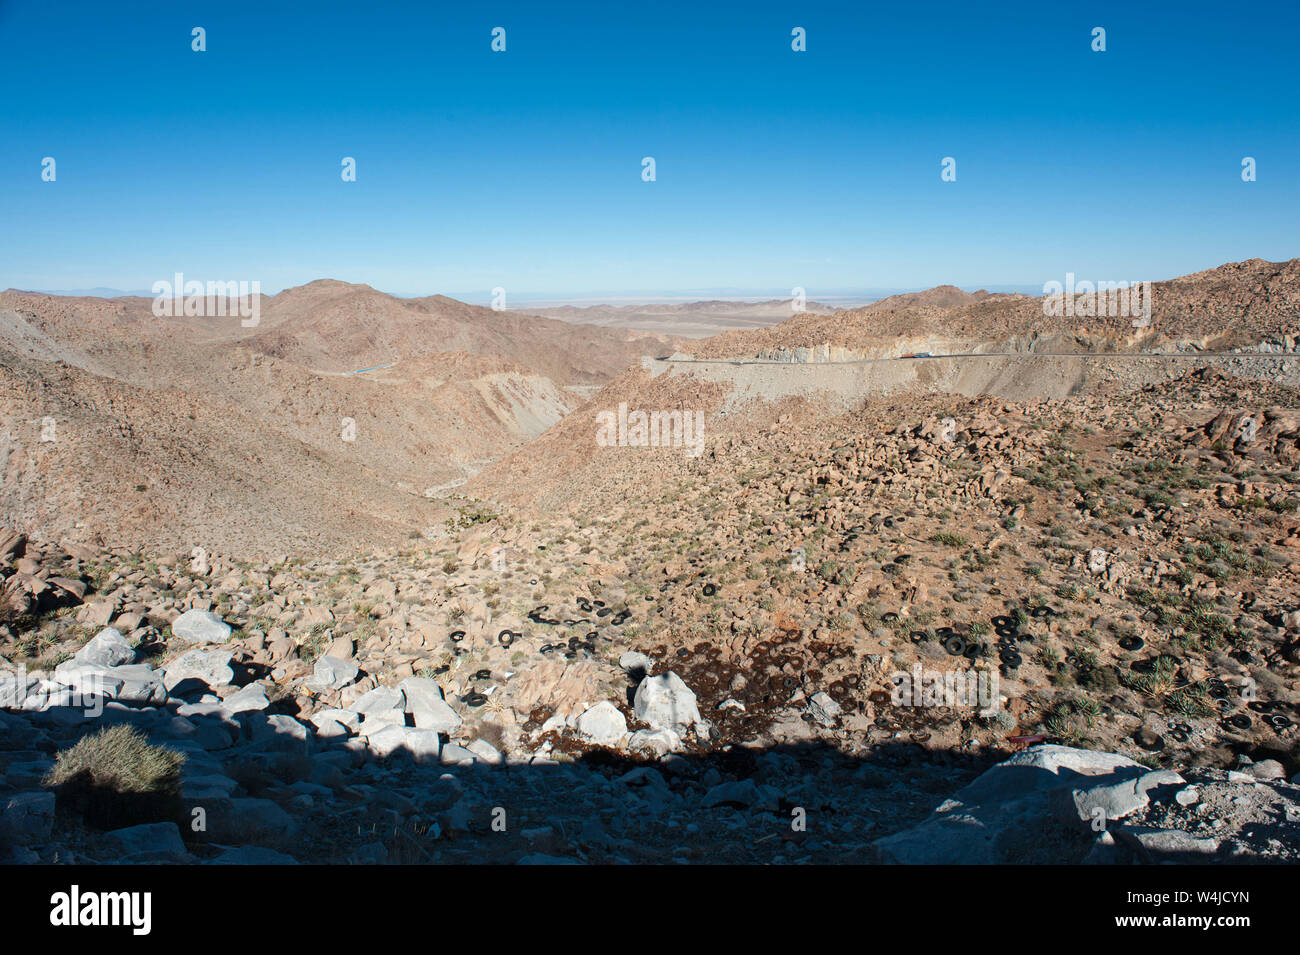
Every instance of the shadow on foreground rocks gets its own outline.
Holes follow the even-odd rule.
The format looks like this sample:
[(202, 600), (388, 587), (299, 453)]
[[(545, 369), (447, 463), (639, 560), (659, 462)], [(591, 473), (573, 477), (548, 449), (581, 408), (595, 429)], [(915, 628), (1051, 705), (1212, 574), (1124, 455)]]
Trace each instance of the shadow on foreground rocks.
[[(756, 749), (734, 746), (703, 754), (637, 759), (597, 748), (573, 760), (492, 761), (449, 742), (436, 732), (398, 723), (369, 739), (320, 733), (261, 698), (138, 706), (108, 701), (97, 718), (70, 706), (0, 711), (0, 859), (12, 863), (144, 863), (267, 864), (314, 863), (1017, 863), (1295, 862), (1300, 858), (1300, 786), (1274, 777), (1278, 771), (1152, 770), (1122, 756), (1043, 744), (998, 760), (925, 750), (912, 743), (885, 743), (859, 759), (819, 743)], [(120, 723), (137, 727), (150, 741), (183, 754), (178, 802), (113, 793), (108, 816), (94, 792), (61, 799), (41, 784), (56, 756), (86, 735)]]

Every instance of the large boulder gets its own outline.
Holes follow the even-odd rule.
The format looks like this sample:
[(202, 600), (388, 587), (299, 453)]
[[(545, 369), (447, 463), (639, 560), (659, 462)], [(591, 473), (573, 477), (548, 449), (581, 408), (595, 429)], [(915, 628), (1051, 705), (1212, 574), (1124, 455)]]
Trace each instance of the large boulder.
[(340, 689), (356, 681), (360, 673), (358, 665), (352, 661), (325, 655), (316, 660), (313, 676), (306, 681), (306, 685), (311, 689), (318, 692)]
[(586, 739), (595, 743), (607, 745), (616, 745), (626, 738), (628, 731), (625, 717), (615, 704), (609, 701), (603, 701), (586, 710), (576, 721), (576, 729)]
[(188, 610), (175, 619), (170, 626), (174, 637), (193, 643), (207, 644), (212, 643), (223, 643), (228, 640), (232, 631), (230, 626), (224, 623), (220, 617), (210, 611)]
[(110, 667), (134, 663), (136, 652), (120, 631), (110, 627), (102, 630), (74, 655), (74, 659), (78, 662)]
[(378, 728), (366, 736), (367, 747), (375, 755), (382, 758), (402, 753), (408, 755), (417, 762), (437, 762), (440, 754), (440, 743), (439, 734), (432, 730), (388, 724)]
[(17, 845), (42, 844), (49, 840), (52, 830), (55, 812), (55, 795), (50, 791), (20, 793), (0, 797), (0, 842), (9, 842)]
[(670, 671), (658, 676), (647, 677), (639, 684), (634, 697), (634, 711), (637, 717), (654, 728), (671, 730), (680, 734), (689, 728), (702, 722), (695, 695), (675, 672)]
[(187, 692), (213, 690), (232, 684), (235, 674), (229, 665), (234, 651), (222, 649), (195, 649), (188, 651), (167, 664), (163, 671), (163, 682), (170, 694), (183, 694)]
[(70, 689), (88, 704), (93, 698), (100, 697), (131, 703), (151, 704), (164, 702), (168, 697), (161, 673), (146, 664), (133, 664), (110, 667), (78, 662), (74, 659), (60, 664), (54, 671), (54, 682)]
[(928, 821), (873, 842), (884, 860), (909, 864), (968, 864), (1078, 862), (1090, 851), (1096, 836), (1092, 817), (1095, 806), (1108, 816), (1113, 812), (1129, 815), (1140, 790), (1144, 806), (1146, 790), (1137, 785), (1130, 791), (1126, 785), (1149, 774), (1146, 768), (1125, 756), (1042, 744), (1015, 755), (993, 767), (941, 804)]
[(437, 683), (425, 678), (412, 677), (405, 680), (399, 685), (405, 701), (405, 711), (411, 714), (416, 727), (449, 734), (459, 728), (462, 722), (460, 716), (447, 704)]

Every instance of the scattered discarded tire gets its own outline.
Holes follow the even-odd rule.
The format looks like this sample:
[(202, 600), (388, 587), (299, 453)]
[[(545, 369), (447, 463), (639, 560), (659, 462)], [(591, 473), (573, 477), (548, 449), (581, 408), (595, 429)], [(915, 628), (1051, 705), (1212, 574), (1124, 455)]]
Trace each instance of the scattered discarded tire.
[(1052, 608), (1045, 606), (1033, 607), (1029, 612), (1029, 616), (1039, 619), (1054, 616), (1055, 612)]
[(473, 679), (478, 680), (486, 680), (491, 679), (491, 673), (490, 669), (480, 669), (473, 674)]
[(1266, 719), (1269, 724), (1276, 730), (1282, 730), (1290, 727), (1293, 722), (1289, 717), (1284, 714), (1278, 713), (1272, 713)]
[(1145, 641), (1140, 637), (1132, 635), (1120, 639), (1118, 643), (1121, 648), (1130, 652), (1135, 652), (1141, 650), (1145, 645)]
[(1238, 713), (1228, 717), (1226, 721), (1232, 728), (1239, 729), (1247, 729), (1251, 727), (1252, 721), (1247, 715)]
[(1006, 649), (999, 654), (999, 658), (1002, 663), (1013, 669), (1017, 668), (1022, 664), (1023, 660), (1022, 656), (1014, 650)]
[(501, 646), (506, 647), (510, 646), (515, 640), (517, 635), (512, 631), (507, 629), (501, 631), (498, 635), (498, 642)]
[(970, 643), (966, 645), (963, 651), (963, 655), (969, 659), (973, 660), (980, 656), (983, 648), (978, 644)]
[(957, 656), (963, 655), (966, 650), (966, 641), (960, 636), (955, 634), (950, 636), (943, 641), (943, 645), (945, 649), (950, 655)]
[(466, 632), (462, 630), (452, 631), (449, 638), (454, 642), (459, 642), (464, 640), (466, 636)]
[(478, 692), (472, 692), (462, 697), (462, 701), (466, 706), (473, 707), (479, 707), (483, 705), (487, 702), (487, 696)]
[(911, 642), (918, 644), (924, 641), (928, 635), (926, 631), (922, 630), (915, 630), (910, 633), (910, 638)]
[(895, 612), (887, 612), (881, 616), (881, 621), (887, 623), (896, 621), (899, 619), (899, 615)]
[(711, 583), (705, 584), (702, 590), (703, 595), (707, 597), (716, 594), (717, 588), (714, 584)]
[(1016, 624), (1015, 618), (1007, 615), (998, 615), (991, 618), (991, 621), (995, 628), (1007, 628), (1014, 629)]

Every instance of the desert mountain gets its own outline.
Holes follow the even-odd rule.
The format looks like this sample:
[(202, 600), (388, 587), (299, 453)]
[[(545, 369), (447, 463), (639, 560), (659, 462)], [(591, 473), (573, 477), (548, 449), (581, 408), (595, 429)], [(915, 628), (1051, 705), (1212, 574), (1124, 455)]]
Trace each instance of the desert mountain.
[(883, 300), (865, 307), (830, 315), (800, 314), (773, 328), (731, 332), (690, 345), (687, 351), (700, 358), (778, 357), (794, 349), (829, 345), (849, 352), (843, 357), (870, 357), (924, 351), (936, 354), (994, 350), (999, 343), (1010, 350), (1069, 351), (1149, 350), (1175, 341), (1206, 349), (1231, 348), (1295, 330), (1300, 323), (1300, 258), (1278, 264), (1254, 259), (1152, 284), (1152, 315), (1149, 327), (1134, 328), (1132, 315), (1120, 315), (1046, 314), (1043, 299), (1019, 295), (953, 295), (941, 289)]
[(70, 298), (11, 291), (0, 296), (0, 519), (29, 532), (118, 543), (151, 539), (240, 553), (271, 547), (329, 549), (367, 541), (399, 540), (426, 529), (447, 510), (435, 501), (486, 464), (535, 437), (581, 403), (586, 394), (639, 358), (672, 350), (673, 340), (479, 308), (442, 297), (403, 301), (365, 287), (326, 280), (260, 299), (260, 324), (244, 329), (240, 317), (155, 317), (150, 298)]

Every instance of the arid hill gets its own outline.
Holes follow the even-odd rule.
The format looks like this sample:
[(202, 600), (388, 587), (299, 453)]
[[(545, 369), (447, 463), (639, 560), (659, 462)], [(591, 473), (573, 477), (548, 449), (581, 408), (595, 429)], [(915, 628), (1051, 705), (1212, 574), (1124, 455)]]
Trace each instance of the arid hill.
[(245, 329), (240, 316), (156, 317), (147, 298), (70, 298), (12, 291), (0, 294), (0, 519), (26, 532), (74, 540), (202, 546), (229, 553), (337, 549), (398, 541), (426, 531), (449, 513), (437, 500), (489, 462), (533, 439), (582, 402), (584, 395), (643, 356), (672, 350), (672, 340), (472, 307), (443, 297), (402, 301), (364, 286), (325, 281), (260, 299), (260, 324)]
[(860, 309), (824, 316), (804, 313), (770, 329), (730, 332), (686, 347), (687, 352), (701, 358), (744, 358), (772, 355), (784, 350), (832, 345), (870, 355), (924, 351), (954, 353), (957, 346), (970, 346), (970, 350), (991, 351), (996, 343), (1018, 350), (1056, 350), (1071, 351), (1142, 350), (1182, 341), (1204, 348), (1229, 348), (1300, 331), (1300, 258), (1277, 264), (1254, 259), (1152, 284), (1152, 315), (1149, 328), (1136, 328), (1131, 315), (1047, 315), (1043, 299), (1017, 295), (991, 295), (972, 301), (949, 303), (952, 297), (932, 292), (889, 298)]

